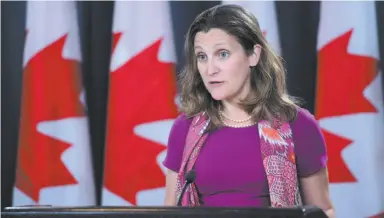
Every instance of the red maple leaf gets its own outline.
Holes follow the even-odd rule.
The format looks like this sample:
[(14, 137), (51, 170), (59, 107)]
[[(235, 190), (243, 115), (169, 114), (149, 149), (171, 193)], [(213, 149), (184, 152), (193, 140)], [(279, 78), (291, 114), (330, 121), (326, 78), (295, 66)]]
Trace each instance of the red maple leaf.
[[(123, 198), (132, 204), (136, 204), (136, 195), (139, 191), (148, 189), (157, 188), (165, 186), (165, 178), (162, 171), (157, 164), (156, 159), (159, 153), (166, 149), (163, 145), (148, 140), (134, 134), (134, 130), (135, 126), (145, 123), (167, 119), (174, 119), (177, 115), (177, 110), (174, 100), (176, 93), (176, 88), (174, 72), (174, 64), (158, 62), (158, 54), (162, 39), (159, 39), (113, 72), (111, 72), (107, 129), (107, 142), (104, 183), (107, 189)], [(121, 33), (114, 34), (113, 50), (120, 38)]]
[[(377, 61), (373, 58), (365, 56), (361, 56), (348, 53), (347, 48), (352, 33), (352, 29), (332, 41), (325, 46), (319, 51), (316, 106), (316, 118), (319, 119), (328, 117), (352, 114), (363, 112), (376, 112), (375, 108), (363, 95), (363, 91), (372, 81), (376, 74)], [(352, 182), (356, 181), (341, 157), (341, 151), (352, 142), (341, 137), (328, 132), (324, 131), (326, 139), (329, 156), (329, 168), (330, 182)]]
[(68, 170), (61, 160), (62, 153), (71, 146), (71, 145), (42, 134), (37, 131), (37, 126), (40, 122), (56, 120), (71, 117), (84, 116), (83, 107), (79, 100), (80, 89), (81, 85), (79, 79), (79, 64), (77, 61), (64, 59), (62, 55), (63, 48), (67, 35), (65, 35), (46, 47), (31, 58), (24, 70), (22, 105), (17, 170), (16, 173), (16, 187), (37, 202), (39, 201), (39, 194), (41, 189), (47, 187), (72, 184), (78, 183), (73, 176)]
[[(322, 130), (326, 141), (328, 146), (328, 152), (329, 160), (328, 164), (329, 168), (329, 180), (332, 182), (354, 182), (356, 181), (355, 177), (351, 174), (347, 166), (341, 158), (341, 153), (343, 149), (353, 142), (349, 140), (339, 136), (337, 136), (325, 130)], [(331, 150), (330, 146), (332, 146)]]

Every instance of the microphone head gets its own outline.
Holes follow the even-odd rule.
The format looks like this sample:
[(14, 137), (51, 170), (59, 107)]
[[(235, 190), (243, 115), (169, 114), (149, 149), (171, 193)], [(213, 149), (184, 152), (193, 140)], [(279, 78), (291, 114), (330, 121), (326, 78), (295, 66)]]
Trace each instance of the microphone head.
[(191, 183), (195, 181), (196, 177), (196, 172), (194, 170), (190, 170), (190, 171), (186, 173), (185, 178), (188, 183)]

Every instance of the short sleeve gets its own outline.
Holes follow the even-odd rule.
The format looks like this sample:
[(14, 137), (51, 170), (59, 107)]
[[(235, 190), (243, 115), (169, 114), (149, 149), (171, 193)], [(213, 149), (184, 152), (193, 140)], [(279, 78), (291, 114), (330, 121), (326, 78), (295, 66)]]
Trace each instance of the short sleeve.
[(186, 118), (185, 113), (181, 113), (175, 120), (172, 126), (168, 139), (167, 151), (166, 156), (163, 162), (163, 165), (167, 168), (173, 171), (178, 172), (181, 165), (182, 158), (183, 152), (185, 145), (186, 138), (191, 120)]
[(317, 172), (323, 168), (327, 166), (327, 156), (326, 145), (324, 137), (316, 119), (310, 112), (300, 107), (296, 120), (292, 124), (293, 138), (295, 145), (295, 151), (296, 155), (297, 167), (299, 177), (306, 177), (312, 174)]

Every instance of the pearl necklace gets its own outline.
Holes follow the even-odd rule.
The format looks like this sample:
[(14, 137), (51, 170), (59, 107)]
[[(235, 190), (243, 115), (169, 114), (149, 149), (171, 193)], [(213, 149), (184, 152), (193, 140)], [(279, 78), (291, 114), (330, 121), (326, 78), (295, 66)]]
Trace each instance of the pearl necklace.
[(219, 111), (220, 115), (233, 122), (239, 123), (243, 123), (250, 120), (252, 117), (253, 116), (250, 116), (244, 119), (240, 120), (236, 120), (232, 119), (226, 115), (221, 111)]
[[(241, 125), (237, 125), (229, 124), (224, 121), (223, 117), (228, 118), (226, 119), (230, 120), (234, 122), (238, 122), (236, 121), (235, 121), (226, 117), (221, 111), (220, 114), (220, 120), (225, 126), (233, 128), (244, 128), (252, 126), (256, 124), (257, 124), (257, 122), (249, 123), (251, 124)], [(245, 122), (252, 118), (253, 117), (245, 119), (243, 119), (245, 120), (241, 122)]]

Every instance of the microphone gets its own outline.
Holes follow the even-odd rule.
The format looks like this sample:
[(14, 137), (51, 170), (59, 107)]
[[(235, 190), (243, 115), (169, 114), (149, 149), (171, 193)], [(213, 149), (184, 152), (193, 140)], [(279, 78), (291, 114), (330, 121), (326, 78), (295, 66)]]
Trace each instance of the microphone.
[(177, 206), (181, 206), (181, 202), (184, 194), (188, 185), (194, 182), (196, 178), (196, 172), (194, 170), (190, 170), (190, 171), (186, 173), (185, 178), (185, 182), (181, 193), (177, 202)]

